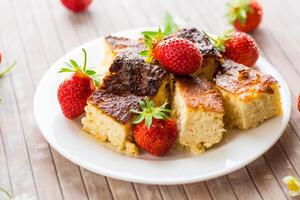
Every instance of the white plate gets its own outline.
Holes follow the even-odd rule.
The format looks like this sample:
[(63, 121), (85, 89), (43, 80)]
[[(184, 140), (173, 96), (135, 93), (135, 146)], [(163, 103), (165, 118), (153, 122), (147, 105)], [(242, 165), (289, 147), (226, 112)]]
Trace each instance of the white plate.
[[(85, 48), (88, 53), (88, 66), (98, 66), (103, 57), (103, 38), (99, 38), (85, 44), (75, 49), (57, 61), (46, 73), (40, 82), (36, 92), (34, 103), (34, 112), (38, 125), (47, 141), (61, 154), (75, 163), (87, 169), (100, 174), (122, 180), (150, 184), (178, 184), (195, 182), (214, 178), (234, 171), (246, 165), (260, 156), (264, 153), (279, 139), (286, 127), (290, 118), (291, 108), (291, 99), (289, 90), (284, 80), (277, 70), (264, 59), (261, 57), (257, 63), (257, 68), (261, 71), (272, 75), (280, 82), (283, 106), (284, 111), (283, 116), (270, 119), (257, 128), (244, 131), (238, 130), (228, 132), (225, 136), (221, 143), (210, 149), (204, 154), (195, 156), (190, 154), (173, 150), (165, 157), (159, 158), (153, 157), (147, 154), (143, 154), (135, 158), (118, 154), (104, 147), (82, 131), (81, 128), (80, 120), (71, 121), (65, 118), (62, 114), (56, 96), (58, 86), (68, 74), (62, 75), (57, 73), (63, 62), (71, 58), (81, 62), (82, 60), (82, 53), (81, 48)], [(114, 35), (133, 38), (137, 38), (142, 29), (136, 29), (118, 33)]]

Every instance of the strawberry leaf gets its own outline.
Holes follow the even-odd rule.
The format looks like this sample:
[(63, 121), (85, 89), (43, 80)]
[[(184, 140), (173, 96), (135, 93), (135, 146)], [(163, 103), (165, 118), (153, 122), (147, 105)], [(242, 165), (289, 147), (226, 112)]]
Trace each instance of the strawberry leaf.
[(145, 118), (145, 116), (141, 114), (139, 114), (132, 123), (134, 124), (138, 124), (142, 122)]
[(71, 72), (75, 72), (74, 69), (66, 68), (61, 68), (59, 72), (57, 73)]
[(141, 101), (140, 99), (139, 104), (142, 109), (145, 109), (146, 107), (146, 105), (144, 101), (142, 99)]
[(76, 61), (72, 59), (69, 60), (72, 65), (74, 68), (74, 69), (79, 70), (80, 70), (80, 68)]
[(166, 120), (169, 118), (167, 114), (168, 112), (169, 114), (170, 110), (165, 108), (168, 104), (167, 101), (162, 105), (159, 107), (154, 107), (153, 102), (154, 101), (150, 101), (146, 96), (145, 101), (139, 101), (139, 104), (142, 110), (142, 111), (131, 110), (131, 112), (138, 115), (133, 122), (133, 124), (138, 124), (142, 122), (145, 118), (145, 123), (147, 127), (150, 127), (152, 123), (152, 119), (153, 117), (156, 119), (162, 120)]
[(84, 54), (84, 60), (83, 71), (86, 71), (87, 58), (87, 54), (85, 49), (83, 48), (82, 50)]
[(145, 31), (141, 32), (142, 35), (146, 35), (150, 37), (150, 38), (158, 36), (157, 35), (157, 31)]
[(232, 0), (227, 4), (228, 10), (226, 15), (230, 24), (234, 23), (237, 19), (241, 24), (245, 24), (247, 18), (247, 14), (251, 12), (252, 12), (252, 10), (250, 6), (250, 0)]
[(151, 51), (149, 50), (142, 50), (144, 51), (140, 51), (139, 54), (139, 55), (144, 56), (145, 56), (145, 57), (150, 55), (151, 53)]
[(145, 123), (147, 127), (150, 127), (152, 123), (152, 115), (148, 114), (145, 116)]
[(85, 71), (87, 75), (93, 75), (97, 73), (93, 70), (87, 70)]
[(167, 36), (172, 34), (176, 32), (176, 30), (177, 32), (179, 28), (178, 26), (175, 22), (173, 18), (170, 14), (170, 13), (167, 12), (164, 19), (164, 36)]
[(232, 35), (235, 32), (232, 30), (228, 30), (223, 33), (223, 34), (216, 37), (214, 37), (210, 35), (204, 31), (203, 32), (205, 36), (209, 39), (218, 50), (218, 51), (223, 52), (225, 52), (225, 42), (229, 39), (230, 39)]

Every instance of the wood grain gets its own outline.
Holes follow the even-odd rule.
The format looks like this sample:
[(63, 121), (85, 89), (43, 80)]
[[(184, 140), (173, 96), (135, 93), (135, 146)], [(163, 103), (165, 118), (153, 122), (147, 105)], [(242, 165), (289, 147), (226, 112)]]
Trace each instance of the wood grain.
[(96, 37), (118, 31), (139, 27), (160, 25), (166, 10), (175, 16), (185, 20), (187, 24), (216, 33), (220, 33), (230, 27), (224, 18), (226, 0), (191, 0), (187, 2), (180, 0), (126, 0), (108, 0), (94, 1), (87, 12), (75, 14), (66, 10), (59, 1), (43, 0), (0, 0), (0, 49), (5, 55), (3, 65), (7, 65), (16, 59), (19, 63), (12, 73), (0, 80), (0, 96), (4, 99), (0, 105), (0, 187), (6, 188), (15, 195), (26, 193), (35, 199), (46, 200), (65, 200), (138, 199), (191, 199), (289, 199), (285, 186), (281, 180), (286, 175), (300, 175), (300, 116), (297, 111), (296, 105), (300, 82), (300, 47), (300, 26), (299, 1), (294, 0), (278, 1), (261, 0), (264, 10), (264, 19), (259, 29), (252, 34), (260, 47), (262, 53), (278, 70), (285, 78), (292, 92), (293, 110), (290, 123), (280, 140), (263, 156), (249, 165), (233, 173), (209, 181), (183, 185), (163, 186), (138, 184), (121, 181), (95, 174), (78, 166), (67, 160), (50, 147), (38, 130), (32, 111), (32, 103), (36, 87), (43, 74), (51, 64), (65, 53), (77, 46)]

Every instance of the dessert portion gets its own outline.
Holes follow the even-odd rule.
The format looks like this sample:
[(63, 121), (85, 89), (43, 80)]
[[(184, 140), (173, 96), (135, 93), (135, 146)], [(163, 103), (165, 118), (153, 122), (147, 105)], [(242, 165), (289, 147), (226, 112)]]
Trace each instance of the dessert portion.
[(234, 62), (230, 60), (226, 60), (215, 77), (216, 85), (222, 94), (224, 103), (225, 113), (224, 119), (226, 125), (230, 128), (237, 127), (241, 129), (247, 129), (256, 127), (265, 120), (271, 117), (276, 116), (281, 114), (281, 102), (278, 82), (272, 76), (261, 73), (256, 70)]
[(133, 141), (132, 134), (132, 117), (130, 111), (132, 109), (138, 109), (138, 101), (143, 98), (133, 95), (118, 96), (101, 90), (96, 90), (88, 100), (87, 106), (85, 108), (86, 116), (82, 118), (83, 130), (95, 137), (95, 138), (101, 142), (106, 142), (111, 144), (110, 147), (115, 151), (124, 153), (130, 155), (138, 155), (138, 149)]
[(163, 68), (155, 64), (147, 63), (144, 60), (144, 59), (136, 55), (121, 55), (116, 57), (113, 61), (112, 65), (110, 66), (108, 74), (104, 78), (100, 87), (100, 89), (117, 95), (122, 95), (133, 94), (139, 96), (149, 96), (149, 98), (153, 100), (155, 105), (159, 105), (164, 104), (165, 100), (169, 100), (171, 91), (171, 78), (170, 74)]
[(234, 128), (247, 129), (256, 127), (267, 119), (281, 114), (281, 102), (278, 83), (273, 77), (263, 74), (252, 68), (259, 56), (259, 50), (254, 40), (248, 34), (228, 31), (215, 38), (194, 28), (178, 30), (173, 20), (168, 22), (164, 29), (142, 32), (145, 38), (135, 40), (122, 37), (109, 36), (105, 37), (105, 55), (104, 62), (106, 73), (103, 79), (100, 79), (96, 72), (86, 66), (87, 54), (83, 48), (84, 57), (83, 66), (72, 60), (59, 72), (73, 72), (71, 76), (59, 85), (57, 96), (63, 113), (67, 118), (74, 119), (86, 113), (82, 119), (83, 129), (88, 133), (114, 150), (129, 155), (136, 155), (143, 150), (155, 156), (165, 156), (173, 146), (186, 150), (195, 154), (201, 154), (207, 149), (220, 142), (225, 132), (224, 126), (229, 129)]
[(131, 56), (123, 54), (116, 57), (110, 67), (108, 72), (98, 89), (91, 95), (85, 108), (86, 116), (82, 119), (83, 129), (98, 139), (102, 142), (110, 143), (114, 150), (131, 155), (135, 155), (138, 153), (138, 149), (133, 142), (132, 130), (133, 128), (133, 116), (130, 110), (139, 110), (139, 101), (143, 100), (146, 96), (153, 100), (154, 104), (159, 105), (163, 104), (165, 100), (170, 98), (170, 74), (164, 69), (157, 65), (146, 63), (141, 57), (135, 56)]
[(172, 117), (177, 120), (178, 131), (178, 139), (179, 147), (182, 147), (196, 154), (204, 153), (205, 149), (210, 147), (214, 144), (219, 143), (225, 130), (223, 127), (223, 118), (224, 112), (221, 94), (214, 86), (212, 83), (204, 79), (196, 77), (183, 77), (179, 78), (176, 78), (174, 99), (172, 103)]
[(214, 75), (216, 74), (218, 66), (222, 61), (222, 55), (210, 40), (204, 33), (203, 31), (199, 31), (198, 29), (194, 28), (188, 28), (190, 29), (185, 29), (179, 30), (176, 34), (175, 32), (175, 37), (183, 38), (188, 40), (194, 43), (201, 53), (204, 59), (203, 66), (197, 71), (193, 74), (207, 79), (212, 80)]

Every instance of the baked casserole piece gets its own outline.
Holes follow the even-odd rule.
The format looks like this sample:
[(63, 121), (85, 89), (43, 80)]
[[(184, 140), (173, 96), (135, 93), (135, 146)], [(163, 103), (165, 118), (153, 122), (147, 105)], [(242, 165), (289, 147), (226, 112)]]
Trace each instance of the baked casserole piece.
[(278, 82), (272, 76), (261, 73), (256, 70), (234, 62), (230, 60), (226, 60), (222, 65), (215, 79), (216, 85), (222, 94), (224, 103), (225, 113), (224, 119), (226, 125), (230, 128), (237, 127), (241, 129), (245, 129), (254, 128), (267, 119), (282, 114), (281, 105), (281, 101)]
[(176, 78), (174, 99), (172, 105), (172, 117), (176, 119), (179, 133), (178, 146), (186, 149), (195, 154), (199, 154), (204, 152), (206, 148), (208, 148), (215, 144), (220, 142), (225, 131), (223, 127), (223, 118), (224, 112), (221, 94), (210, 81), (196, 77), (186, 77)]

